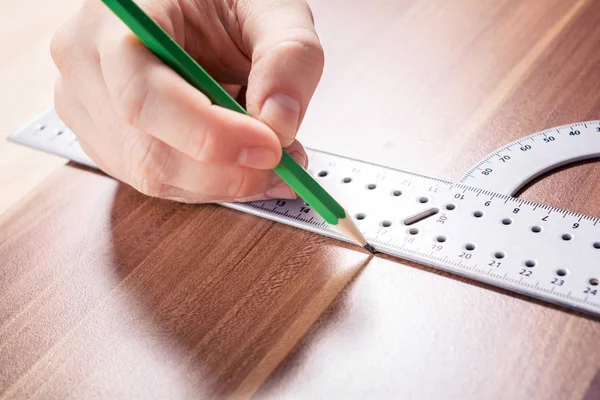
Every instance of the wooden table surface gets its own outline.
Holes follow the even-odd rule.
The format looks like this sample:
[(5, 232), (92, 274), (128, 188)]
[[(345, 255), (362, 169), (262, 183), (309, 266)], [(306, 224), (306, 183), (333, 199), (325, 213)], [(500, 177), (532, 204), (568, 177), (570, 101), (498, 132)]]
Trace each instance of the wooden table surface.
[[(372, 257), (353, 246), (213, 205), (190, 206), (147, 198), (103, 175), (73, 166), (61, 166), (62, 160), (3, 143), (0, 147), (0, 207), (14, 206), (0, 218), (0, 398), (245, 398), (510, 399), (600, 399), (600, 325), (595, 319), (391, 257)], [(600, 117), (600, 3), (592, 0), (420, 0), (313, 0), (311, 4), (326, 53), (325, 73), (298, 137), (309, 147), (452, 180), (492, 150), (519, 137), (558, 125)], [(51, 34), (78, 5), (76, 0), (4, 2), (0, 27), (2, 131), (11, 130), (51, 104), (54, 73), (47, 47)], [(600, 165), (588, 162), (555, 173), (523, 191), (521, 197), (596, 216), (600, 215)]]

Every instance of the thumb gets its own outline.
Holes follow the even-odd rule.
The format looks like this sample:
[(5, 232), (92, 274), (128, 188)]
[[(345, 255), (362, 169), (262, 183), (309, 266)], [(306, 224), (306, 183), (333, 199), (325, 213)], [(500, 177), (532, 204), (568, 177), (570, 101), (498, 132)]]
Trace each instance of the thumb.
[(262, 0), (254, 2), (246, 2), (247, 9), (243, 11), (243, 42), (251, 55), (252, 65), (248, 81), (246, 104), (248, 112), (268, 125), (277, 133), (284, 148), (293, 143), (300, 124), (322, 74), (324, 59), (323, 50), (315, 30), (312, 14), (305, 0)]

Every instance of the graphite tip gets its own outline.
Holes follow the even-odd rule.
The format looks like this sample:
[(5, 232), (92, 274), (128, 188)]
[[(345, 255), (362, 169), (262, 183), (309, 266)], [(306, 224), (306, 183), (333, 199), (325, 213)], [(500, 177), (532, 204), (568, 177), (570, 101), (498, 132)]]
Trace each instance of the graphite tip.
[(376, 254), (376, 249), (375, 251), (374, 247), (367, 243), (367, 244), (363, 246), (363, 248), (370, 252), (372, 254)]

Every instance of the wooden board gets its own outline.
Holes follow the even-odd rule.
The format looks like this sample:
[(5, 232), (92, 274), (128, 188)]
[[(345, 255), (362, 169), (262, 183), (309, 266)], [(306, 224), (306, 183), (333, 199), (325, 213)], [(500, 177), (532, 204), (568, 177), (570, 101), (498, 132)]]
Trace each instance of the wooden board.
[[(597, 320), (420, 266), (381, 256), (372, 259), (360, 249), (213, 205), (191, 206), (149, 199), (101, 174), (67, 165), (0, 218), (0, 398), (224, 398), (432, 398), (591, 399), (600, 398), (600, 327)], [(407, 0), (313, 0), (311, 4), (326, 53), (326, 71), (299, 135), (305, 146), (336, 152), (340, 136), (346, 139), (345, 155), (449, 179), (457, 179), (468, 167), (496, 147), (530, 133), (556, 125), (598, 118), (600, 85), (600, 4), (589, 0), (454, 0), (446, 2)], [(600, 167), (592, 162), (562, 170), (523, 191), (526, 198), (594, 215), (600, 215)]]

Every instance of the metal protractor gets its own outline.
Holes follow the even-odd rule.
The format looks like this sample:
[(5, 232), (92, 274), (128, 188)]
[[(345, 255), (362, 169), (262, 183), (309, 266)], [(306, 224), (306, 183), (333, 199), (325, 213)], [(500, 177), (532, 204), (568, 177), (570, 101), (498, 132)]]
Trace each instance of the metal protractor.
[[(600, 123), (596, 121), (567, 126), (542, 132), (511, 144), (493, 154), (469, 172), (463, 179), (465, 183), (455, 183), (309, 149), (309, 171), (351, 214), (368, 240), (380, 252), (433, 267), (546, 301), (600, 316), (600, 219), (508, 196), (531, 179), (554, 167), (574, 161), (598, 156), (600, 147)], [(8, 138), (13, 141), (95, 167), (94, 163), (83, 153), (73, 133), (69, 131), (51, 109), (29, 122)], [(227, 207), (347, 242), (301, 199), (260, 201), (248, 203), (221, 203)]]
[(513, 196), (522, 188), (536, 178), (556, 168), (577, 162), (596, 158), (600, 158), (600, 121), (595, 120), (567, 125), (549, 129), (530, 135), (508, 144), (491, 153), (469, 170), (458, 182), (464, 184)]

